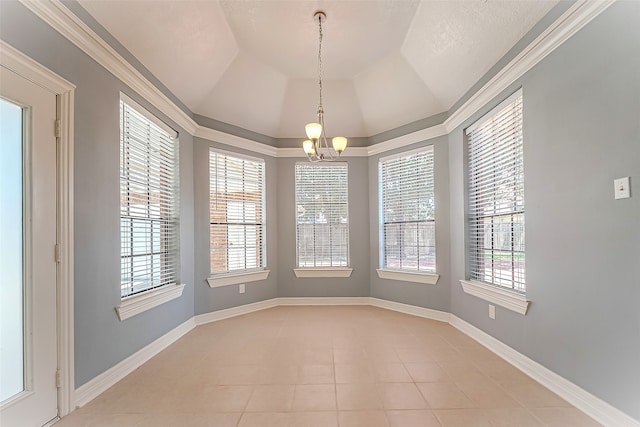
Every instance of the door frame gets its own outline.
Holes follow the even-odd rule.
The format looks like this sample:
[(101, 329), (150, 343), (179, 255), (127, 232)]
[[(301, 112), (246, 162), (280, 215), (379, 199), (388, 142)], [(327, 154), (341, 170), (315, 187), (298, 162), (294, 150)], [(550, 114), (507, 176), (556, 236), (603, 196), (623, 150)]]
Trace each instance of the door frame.
[(57, 326), (58, 387), (57, 392), (59, 418), (67, 415), (75, 409), (74, 352), (74, 289), (73, 210), (73, 145), (74, 101), (75, 85), (28, 57), (0, 39), (0, 66), (8, 69), (55, 94), (57, 104), (58, 132), (56, 154), (57, 228), (58, 260), (56, 278), (57, 294), (56, 298)]

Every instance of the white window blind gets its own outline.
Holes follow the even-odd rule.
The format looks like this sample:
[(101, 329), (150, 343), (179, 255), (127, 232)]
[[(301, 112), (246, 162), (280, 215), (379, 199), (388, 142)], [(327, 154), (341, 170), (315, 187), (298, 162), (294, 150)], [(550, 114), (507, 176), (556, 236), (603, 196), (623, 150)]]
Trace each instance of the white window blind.
[(323, 163), (319, 164), (305, 163), (297, 163), (295, 168), (296, 225), (297, 267), (345, 267), (349, 265), (348, 185), (348, 169), (346, 163)]
[(120, 214), (121, 244), (121, 296), (124, 297), (164, 285), (177, 283), (179, 256), (179, 203), (178, 142), (176, 133), (134, 102), (122, 95), (120, 105)]
[(432, 273), (436, 271), (435, 220), (434, 173), (434, 160), (433, 147), (429, 146), (419, 150), (396, 156), (380, 159), (379, 168), (381, 235), (381, 267), (385, 269)]
[(266, 267), (265, 244), (265, 202), (264, 191), (265, 187), (264, 160), (253, 159), (211, 150), (209, 154), (210, 176), (210, 274), (220, 274), (260, 269)]
[(469, 268), (470, 278), (512, 289), (521, 292), (525, 292), (525, 227), (523, 137), (522, 128), (523, 124), (522, 93), (518, 91), (466, 131), (468, 155), (468, 220)]

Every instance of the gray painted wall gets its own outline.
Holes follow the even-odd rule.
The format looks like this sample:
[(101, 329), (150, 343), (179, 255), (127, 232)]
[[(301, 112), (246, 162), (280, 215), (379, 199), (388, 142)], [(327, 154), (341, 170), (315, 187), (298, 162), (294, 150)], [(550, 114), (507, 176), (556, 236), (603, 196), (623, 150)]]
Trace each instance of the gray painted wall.
[(635, 418), (640, 420), (640, 284), (637, 267), (640, 257), (640, 197), (615, 201), (613, 195), (613, 179), (631, 175), (632, 187), (640, 182), (640, 31), (637, 25), (640, 14), (640, 2), (617, 2), (539, 64), (484, 110), (488, 110), (521, 85), (524, 98), (524, 135), (527, 254), (527, 296), (532, 302), (526, 317), (497, 307), (496, 320), (489, 320), (487, 302), (463, 293), (458, 280), (465, 277), (464, 251), (463, 150), (462, 129), (481, 116), (480, 112), (449, 136), (451, 203), (451, 310), (456, 315)]
[[(383, 299), (447, 312), (449, 311), (450, 289), (449, 271), (450, 267), (449, 228), (449, 202), (448, 141), (445, 135), (431, 140), (369, 157), (369, 208), (370, 222), (369, 233), (370, 245), (369, 250), (371, 262), (370, 272), (371, 296)], [(436, 231), (436, 269), (440, 277), (436, 285), (431, 285), (385, 279), (379, 278), (375, 269), (380, 268), (379, 251), (380, 246), (379, 217), (378, 165), (380, 159), (394, 154), (419, 148), (432, 144), (434, 148), (434, 176)]]
[[(296, 279), (292, 272), (295, 260), (293, 168), (297, 159), (264, 157), (267, 165), (267, 258), (271, 274), (266, 281), (248, 283), (245, 295), (238, 294), (237, 286), (210, 289), (205, 281), (208, 274), (208, 147), (233, 148), (191, 137), (17, 2), (0, 1), (0, 38), (77, 85), (75, 120), (75, 336), (76, 388), (195, 315), (280, 296), (371, 296), (445, 311), (449, 311), (640, 420), (640, 309), (640, 284), (634, 263), (640, 260), (640, 198), (613, 201), (613, 178), (631, 175), (632, 185), (640, 181), (640, 32), (636, 24), (640, 15), (640, 2), (617, 2), (448, 137), (441, 137), (402, 150), (434, 143), (435, 151), (438, 284), (434, 286), (382, 280), (374, 273), (378, 263), (378, 226), (377, 163), (380, 156), (347, 159), (349, 164), (350, 238), (353, 275), (350, 279)], [(463, 129), (521, 85), (524, 93), (528, 296), (533, 302), (526, 317), (497, 308), (497, 320), (488, 320), (487, 303), (462, 292), (458, 279), (465, 278)], [(181, 239), (182, 281), (187, 284), (183, 297), (120, 323), (113, 310), (119, 301), (118, 132), (118, 94), (122, 90), (181, 132)], [(551, 12), (557, 15), (569, 7), (564, 2)], [(393, 130), (387, 135), (401, 135), (416, 129)], [(441, 122), (442, 116), (415, 123)]]
[(349, 182), (348, 186), (349, 202), (349, 231), (350, 261), (353, 271), (350, 278), (296, 278), (293, 272), (296, 262), (295, 196), (294, 191), (295, 163), (301, 161), (307, 162), (307, 158), (279, 158), (277, 176), (278, 218), (279, 239), (278, 246), (278, 264), (280, 273), (278, 277), (278, 297), (348, 297), (369, 296), (369, 267), (368, 246), (369, 212), (367, 158), (343, 157), (348, 165)]
[[(195, 314), (201, 314), (260, 301), (277, 297), (278, 269), (278, 243), (280, 239), (278, 233), (278, 208), (277, 204), (279, 189), (276, 182), (276, 159), (199, 138), (194, 138), (193, 166), (195, 199), (194, 203), (195, 219)], [(209, 241), (209, 153), (210, 147), (230, 153), (235, 153), (265, 160), (266, 210), (267, 269), (271, 272), (266, 280), (246, 283), (244, 295), (239, 293), (238, 285), (210, 288), (206, 280), (210, 274)]]
[[(192, 137), (169, 120), (131, 90), (17, 2), (1, 1), (0, 6), (0, 38), (66, 79), (75, 84), (74, 172), (75, 284), (75, 386), (79, 387), (193, 316), (193, 179), (190, 171), (192, 162)], [(180, 132), (181, 206), (181, 281), (187, 284), (183, 296), (125, 321), (119, 321), (114, 308), (120, 302), (119, 177), (119, 91), (123, 91)]]

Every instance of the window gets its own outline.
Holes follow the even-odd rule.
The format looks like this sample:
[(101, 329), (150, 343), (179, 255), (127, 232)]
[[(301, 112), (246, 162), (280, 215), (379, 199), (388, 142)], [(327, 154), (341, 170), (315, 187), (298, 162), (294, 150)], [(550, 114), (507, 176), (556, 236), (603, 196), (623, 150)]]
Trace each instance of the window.
[(347, 267), (349, 263), (348, 185), (348, 169), (346, 163), (297, 163), (295, 167), (296, 227), (297, 265), (301, 268), (308, 267)]
[(177, 133), (171, 129), (133, 101), (122, 94), (120, 104), (120, 219), (121, 241), (121, 296), (125, 297), (151, 289), (177, 283), (179, 256), (179, 201), (178, 144)]
[(524, 196), (523, 128), (522, 95), (519, 91), (497, 107), (481, 120), (466, 130), (468, 163), (468, 233), (469, 278), (521, 292), (525, 292), (525, 219)]
[(264, 222), (265, 208), (264, 185), (265, 180), (263, 160), (228, 154), (210, 149), (209, 155), (210, 175), (210, 271), (212, 275), (232, 273), (263, 269), (266, 265), (265, 246), (265, 226)]
[(379, 169), (381, 233), (381, 269), (415, 272), (436, 273), (434, 176), (434, 148), (430, 146), (419, 150), (397, 156), (384, 158), (379, 161)]

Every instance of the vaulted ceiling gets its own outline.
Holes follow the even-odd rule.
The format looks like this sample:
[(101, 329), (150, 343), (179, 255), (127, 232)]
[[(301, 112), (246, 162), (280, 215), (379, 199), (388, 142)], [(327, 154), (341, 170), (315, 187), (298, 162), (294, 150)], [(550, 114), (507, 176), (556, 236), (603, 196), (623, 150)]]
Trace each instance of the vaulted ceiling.
[(522, 0), (497, 1), (489, 0), (383, 0), (318, 1), (306, 0), (200, 0), (154, 1), (80, 0), (81, 5), (194, 113), (277, 138), (303, 138), (304, 124), (315, 120), (318, 101), (318, 28), (313, 19), (315, 10), (322, 10), (328, 15), (323, 27), (323, 101), (327, 135), (371, 136), (448, 110), (527, 32), (555, 5), (558, 1)]

